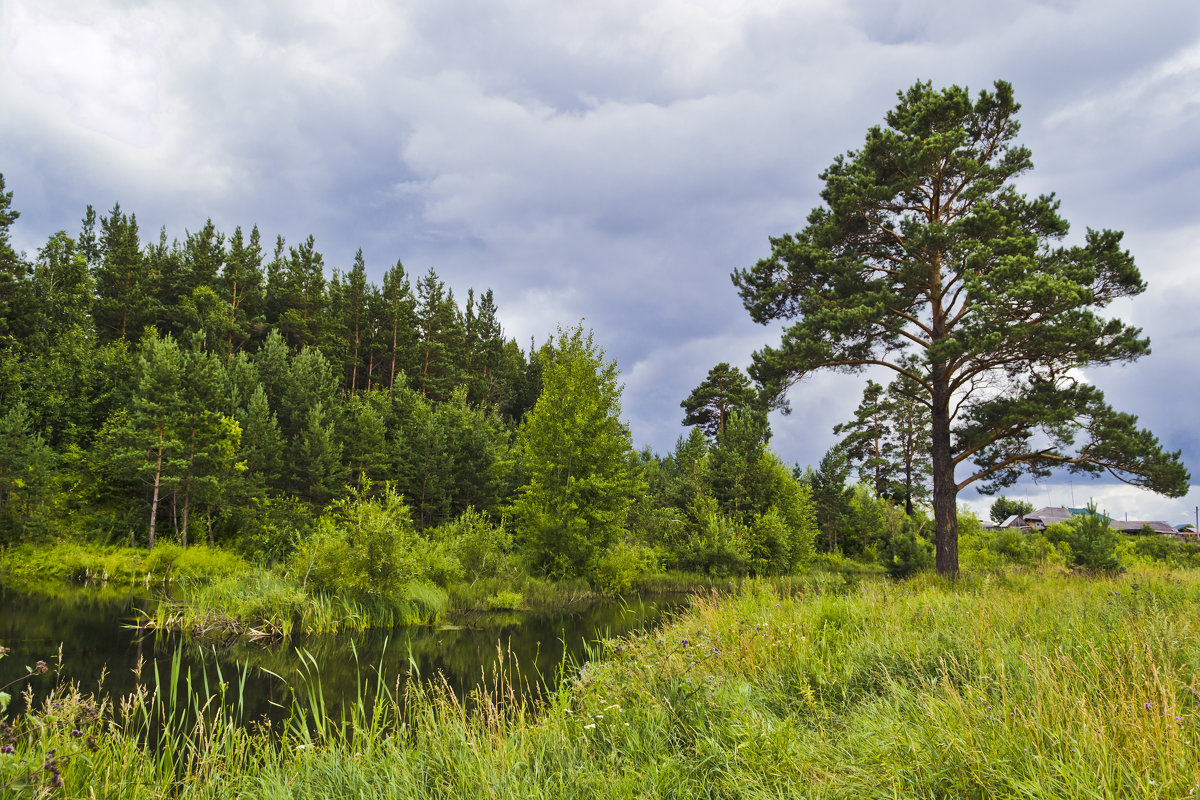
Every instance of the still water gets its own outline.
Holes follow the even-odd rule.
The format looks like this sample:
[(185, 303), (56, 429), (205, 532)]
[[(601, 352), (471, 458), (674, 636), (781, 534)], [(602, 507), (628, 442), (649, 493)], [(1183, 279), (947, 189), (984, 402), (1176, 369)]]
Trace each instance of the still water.
[[(46, 661), (52, 672), (30, 679), (37, 698), (61, 680), (77, 681), (83, 690), (118, 697), (131, 693), (139, 683), (153, 687), (156, 662), (165, 681), (174, 654), (181, 651), (184, 674), (189, 668), (196, 686), (201, 686), (203, 674), (215, 686), (218, 669), (225, 680), (237, 684), (245, 674), (244, 719), (286, 718), (294, 687), (303, 688), (316, 672), (328, 709), (355, 702), (361, 687), (371, 694), (382, 684), (390, 689), (407, 680), (442, 681), (464, 699), (476, 688), (492, 686), (499, 663), (521, 699), (527, 699), (542, 686), (554, 686), (566, 671), (586, 661), (599, 641), (653, 627), (687, 603), (683, 597), (601, 602), (566, 610), (477, 615), (439, 626), (408, 627), (355, 634), (298, 637), (292, 642), (201, 644), (176, 636), (140, 632), (132, 627), (143, 610), (150, 610), (155, 602), (147, 597), (99, 589), (83, 589), (56, 596), (17, 593), (0, 587), (0, 644), (13, 651), (0, 661), (0, 687), (23, 674), (40, 659)], [(62, 667), (54, 675), (60, 644), (62, 651)], [(12, 688), (14, 711), (23, 705)]]

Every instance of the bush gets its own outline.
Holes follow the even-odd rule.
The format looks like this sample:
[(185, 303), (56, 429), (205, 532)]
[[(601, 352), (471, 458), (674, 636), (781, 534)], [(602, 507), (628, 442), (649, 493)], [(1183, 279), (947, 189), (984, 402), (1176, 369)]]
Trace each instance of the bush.
[(1121, 538), (1119, 533), (1111, 527), (1109, 518), (1096, 512), (1096, 504), (1092, 502), (1087, 505), (1088, 514), (1073, 517), (1070, 522), (1072, 533), (1070, 541), (1073, 560), (1076, 565), (1089, 570), (1112, 573), (1121, 571), (1121, 566), (1117, 556), (1117, 547)]
[(430, 531), (430, 537), (444, 547), (447, 554), (454, 557), (460, 565), (460, 578), (467, 575), (472, 582), (479, 578), (497, 577), (509, 570), (509, 557), (513, 542), (512, 535), (490, 521), (487, 515), (470, 507), (455, 520)]
[(711, 495), (701, 495), (696, 498), (690, 509), (691, 524), (685, 529), (687, 536), (677, 547), (678, 567), (684, 570), (699, 572), (716, 577), (727, 577), (744, 574), (748, 560), (747, 546), (748, 534), (744, 526), (720, 513), (715, 500)]
[(931, 568), (935, 562), (933, 545), (917, 534), (914, 525), (906, 524), (901, 531), (887, 541), (881, 551), (882, 559), (889, 575), (894, 578), (904, 578), (923, 570)]
[(1180, 545), (1165, 536), (1155, 534), (1139, 537), (1134, 541), (1133, 550), (1138, 556), (1148, 560), (1163, 562), (1173, 562)]
[(389, 484), (378, 498), (367, 499), (367, 488), (335, 503), (318, 521), (314, 535), (299, 547), (291, 560), (292, 572), (305, 587), (362, 600), (377, 599), (399, 599), (406, 595), (406, 586), (424, 576), (428, 546), (416, 533), (407, 507)]
[(265, 565), (285, 562), (294, 553), (298, 541), (308, 538), (312, 524), (310, 512), (296, 497), (282, 496), (274, 498), (254, 499), (246, 505), (229, 509), (222, 518), (221, 529), (230, 531), (232, 546), (252, 562)]
[(616, 596), (627, 590), (636, 582), (648, 575), (657, 571), (658, 565), (655, 551), (643, 545), (624, 541), (620, 541), (600, 556), (592, 566), (590, 572), (591, 583), (598, 592), (607, 596)]
[(524, 599), (521, 593), (511, 591), (499, 591), (484, 599), (484, 607), (490, 610), (519, 610), (523, 605)]

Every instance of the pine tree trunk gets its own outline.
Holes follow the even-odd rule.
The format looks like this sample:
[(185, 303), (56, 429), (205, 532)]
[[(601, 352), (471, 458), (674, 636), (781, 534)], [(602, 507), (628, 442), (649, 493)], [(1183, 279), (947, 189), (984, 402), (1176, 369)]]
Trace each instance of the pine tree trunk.
[(944, 382), (934, 382), (932, 396), (932, 452), (933, 501), (936, 530), (936, 566), (939, 574), (956, 578), (959, 571), (957, 517), (957, 494), (950, 442), (950, 392)]
[[(238, 306), (238, 288), (236, 278), (232, 282), (231, 318), (236, 321), (236, 314)], [(229, 358), (231, 361), (234, 351), (234, 335), (233, 328), (231, 328), (228, 337), (229, 348), (230, 348)]]
[(360, 327), (356, 318), (354, 337), (354, 350), (350, 390), (352, 396), (357, 389), (357, 375), (359, 359), (360, 337)]
[(164, 435), (161, 428), (159, 432), (160, 437), (156, 457), (156, 468), (154, 479), (148, 538), (148, 549), (152, 550), (155, 544), (156, 520), (160, 489), (164, 442)]
[(394, 388), (394, 383), (396, 371), (396, 359), (398, 344), (398, 319), (394, 320), (393, 329), (391, 367), (388, 390), (390, 397)]
[(188, 548), (188, 525), (190, 502), (190, 493), (185, 493), (183, 510), (182, 515), (182, 520), (181, 541), (184, 548)]

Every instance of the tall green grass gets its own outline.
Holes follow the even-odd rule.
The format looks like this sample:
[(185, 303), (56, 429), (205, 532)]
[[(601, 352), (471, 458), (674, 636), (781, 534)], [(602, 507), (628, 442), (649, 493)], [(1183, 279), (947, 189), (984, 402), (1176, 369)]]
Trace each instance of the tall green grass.
[(12, 586), (22, 587), (44, 585), (50, 582), (89, 584), (147, 585), (153, 582), (180, 580), (211, 580), (239, 574), (247, 569), (247, 563), (235, 553), (201, 545), (185, 548), (166, 541), (153, 550), (62, 541), (46, 545), (26, 545), (0, 550), (0, 579)]
[[(901, 584), (879, 581), (794, 583), (781, 589), (764, 582), (746, 582), (731, 593), (698, 595), (689, 611), (658, 631), (609, 644), (566, 682), (544, 692), (540, 707), (515, 702), (512, 670), (470, 700), (460, 700), (431, 681), (374, 687), (344, 712), (325, 709), (315, 669), (305, 676), (293, 724), (275, 734), (209, 721), (165, 737), (172, 755), (137, 745), (124, 720), (145, 718), (120, 707), (85, 769), (61, 772), (69, 796), (248, 798), (355, 797), (653, 797), (970, 798), (1041, 797), (1180, 798), (1200, 791), (1200, 573), (1142, 569), (1124, 577), (1099, 579), (1026, 573), (968, 576), (953, 584), (925, 575)], [(21, 757), (35, 761), (56, 745), (65, 753), (80, 742), (52, 724), (19, 743)]]
[(187, 585), (179, 599), (161, 602), (143, 623), (145, 627), (161, 630), (179, 630), (204, 638), (286, 638), (295, 633), (338, 633), (435, 621), (448, 604), (448, 596), (440, 588), (425, 584), (411, 584), (403, 598), (365, 600), (330, 594), (305, 592), (298, 583), (269, 569), (257, 568), (210, 582)]

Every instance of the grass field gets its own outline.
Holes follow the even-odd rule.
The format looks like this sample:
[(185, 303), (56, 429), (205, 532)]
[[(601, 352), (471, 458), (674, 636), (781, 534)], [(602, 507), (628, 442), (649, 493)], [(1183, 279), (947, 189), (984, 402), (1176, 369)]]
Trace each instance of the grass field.
[[(472, 797), (811, 797), (815, 798), (1186, 797), (1200, 793), (1200, 572), (1142, 569), (1117, 579), (1029, 573), (968, 575), (953, 585), (927, 575), (903, 583), (794, 580), (785, 594), (767, 584), (747, 583), (736, 596), (699, 596), (689, 612), (652, 634), (614, 643), (535, 709), (508, 702), (503, 679), (466, 711), (463, 704), (437, 690), (393, 688), (380, 702), (337, 722), (323, 714), (316, 681), (300, 693), (310, 700), (285, 732), (236, 725), (237, 677), (129, 699), (114, 710), (64, 692), (5, 735), (13, 752), (0, 755), (0, 787), (81, 797)], [(166, 733), (154, 749), (138, 744), (165, 721)]]

